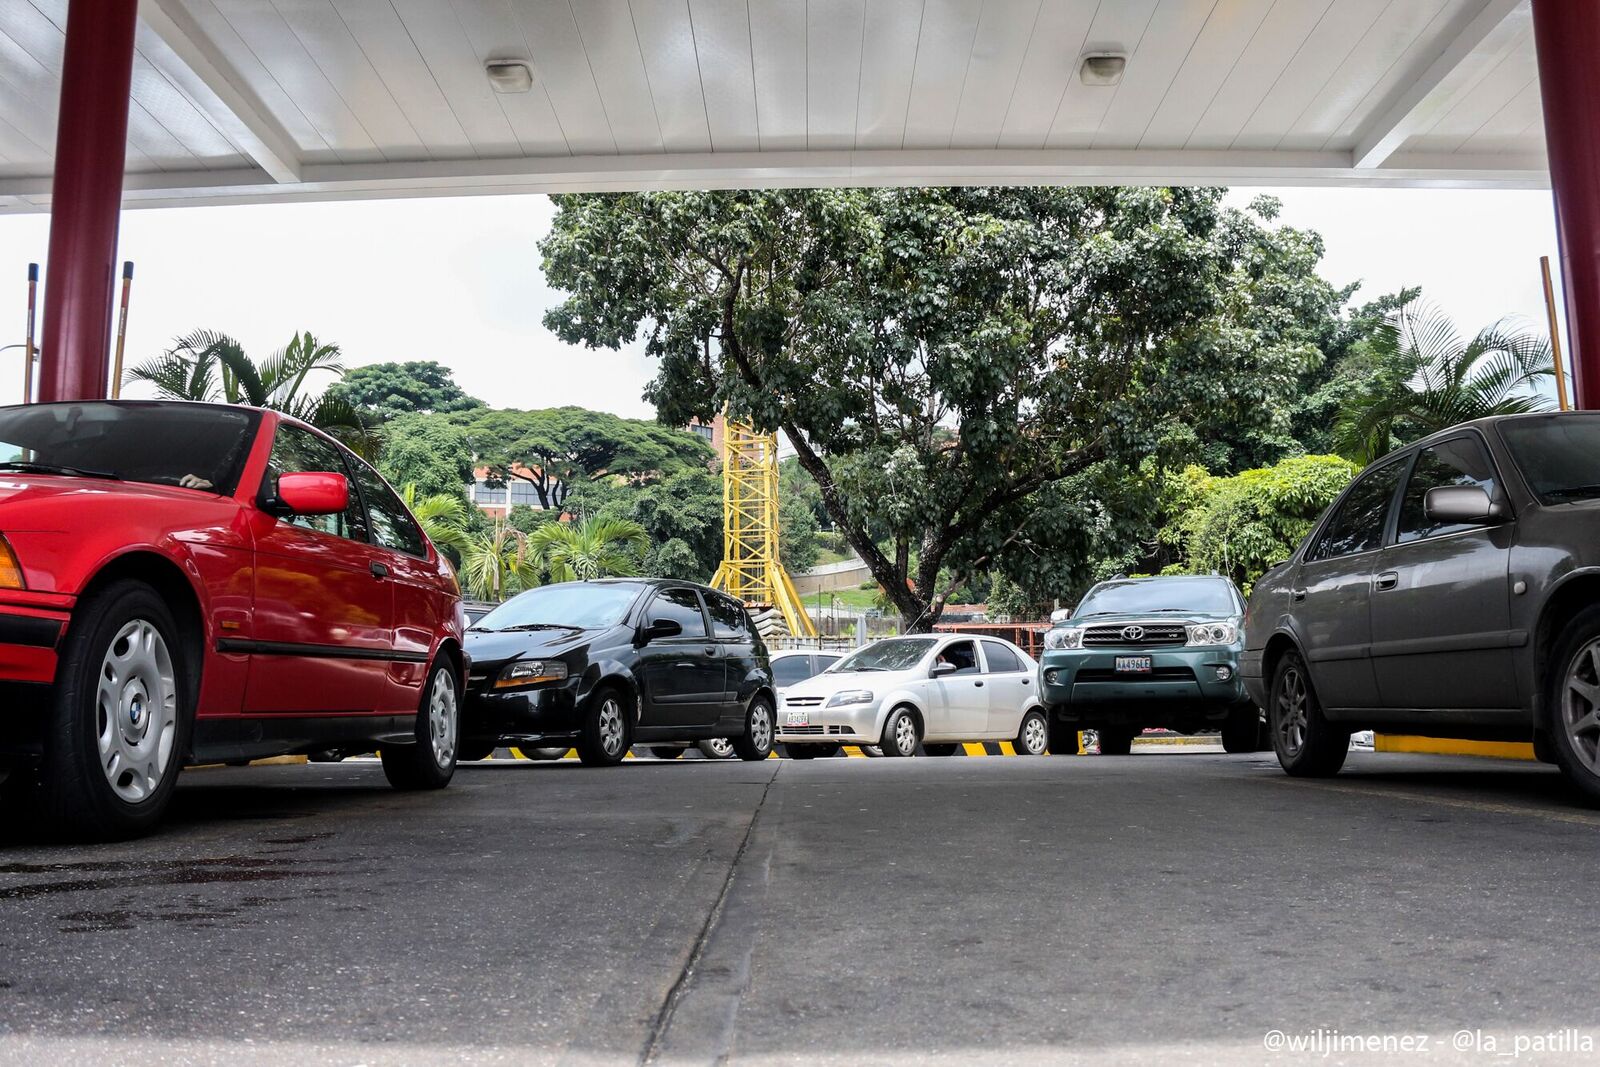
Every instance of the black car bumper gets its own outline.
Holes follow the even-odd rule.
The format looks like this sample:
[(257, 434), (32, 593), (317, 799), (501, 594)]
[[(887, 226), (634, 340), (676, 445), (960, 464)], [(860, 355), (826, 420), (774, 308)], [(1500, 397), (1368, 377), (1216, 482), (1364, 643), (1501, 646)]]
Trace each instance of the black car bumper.
[(482, 683), (475, 684), (468, 692), (462, 719), (463, 737), (476, 740), (492, 738), (509, 742), (567, 742), (576, 739), (581, 726), (577, 697), (578, 679), (563, 684), (497, 691)]

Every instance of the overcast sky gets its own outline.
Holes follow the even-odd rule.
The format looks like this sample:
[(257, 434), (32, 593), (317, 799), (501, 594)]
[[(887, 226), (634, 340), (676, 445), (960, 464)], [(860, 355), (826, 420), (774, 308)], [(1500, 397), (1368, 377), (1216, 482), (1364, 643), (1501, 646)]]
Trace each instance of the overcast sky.
[[(640, 351), (592, 351), (562, 344), (542, 326), (543, 312), (560, 298), (543, 280), (536, 243), (548, 228), (553, 207), (543, 195), (140, 210), (123, 215), (121, 255), (137, 264), (126, 347), (130, 363), (161, 353), (174, 336), (202, 327), (232, 333), (258, 359), (281, 347), (297, 329), (340, 344), (350, 364), (433, 358), (452, 367), (462, 387), (498, 407), (537, 407), (574, 404), (642, 418), (654, 414), (640, 394), (653, 369)], [(1366, 297), (1417, 284), (1469, 333), (1505, 314), (1545, 321), (1537, 258), (1557, 254), (1548, 192), (1407, 190), (1269, 189), (1283, 201), (1282, 223), (1321, 232), (1327, 244), (1323, 275), (1337, 285), (1360, 280)], [(46, 257), (48, 216), (0, 217), (0, 345), (23, 341), (26, 263)], [(20, 398), (21, 351), (0, 352), (0, 404)], [(1234, 195), (1242, 201), (1259, 191), (1240, 189)]]

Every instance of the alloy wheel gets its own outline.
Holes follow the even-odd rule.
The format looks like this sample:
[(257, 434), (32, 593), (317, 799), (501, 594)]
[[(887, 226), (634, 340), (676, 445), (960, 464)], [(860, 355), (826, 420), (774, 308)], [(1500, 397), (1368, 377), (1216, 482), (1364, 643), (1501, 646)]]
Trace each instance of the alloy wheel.
[(715, 738), (704, 742), (704, 750), (707, 755), (716, 759), (727, 759), (732, 758), (734, 751), (732, 742), (726, 738)]
[(100, 766), (115, 794), (123, 801), (136, 804), (148, 799), (159, 787), (172, 759), (177, 730), (178, 708), (176, 676), (170, 651), (160, 631), (148, 620), (134, 618), (122, 627), (109, 644), (100, 669), (96, 695), (96, 741)]
[(448, 670), (435, 671), (433, 688), (429, 700), (429, 717), (430, 735), (435, 763), (441, 768), (449, 768), (456, 751), (458, 723), (458, 702), (454, 677)]
[(1288, 667), (1280, 680), (1275, 721), (1284, 752), (1291, 757), (1297, 755), (1304, 745), (1308, 726), (1308, 695), (1304, 679), (1298, 667)]
[(893, 741), (897, 750), (903, 754), (910, 755), (915, 752), (916, 742), (916, 732), (914, 723), (909, 715), (901, 715), (896, 722)]
[(1574, 656), (1566, 671), (1561, 702), (1561, 717), (1572, 751), (1590, 773), (1600, 775), (1600, 638), (1583, 646)]
[(614, 696), (607, 696), (601, 705), (598, 714), (599, 737), (604, 751), (608, 757), (614, 757), (620, 754), (622, 748), (624, 728), (620, 703)]
[(1024, 724), (1023, 733), (1024, 749), (1031, 754), (1036, 754), (1044, 752), (1048, 743), (1047, 726), (1045, 722), (1037, 716), (1030, 716)]
[[(751, 707), (749, 726), (751, 738), (757, 748), (764, 750), (771, 748), (773, 736), (773, 723), (771, 711), (764, 701), (758, 701)], [(732, 747), (729, 743), (729, 752), (732, 753)]]

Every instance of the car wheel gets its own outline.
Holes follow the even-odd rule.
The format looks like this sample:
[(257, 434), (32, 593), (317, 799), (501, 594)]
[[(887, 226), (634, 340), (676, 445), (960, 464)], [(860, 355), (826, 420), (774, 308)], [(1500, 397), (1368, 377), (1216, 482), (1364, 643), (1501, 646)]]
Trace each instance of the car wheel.
[(1133, 739), (1137, 731), (1129, 728), (1101, 728), (1098, 732), (1100, 755), (1126, 756), (1130, 754)]
[(1043, 712), (1036, 708), (1029, 711), (1022, 720), (1018, 734), (1013, 743), (1014, 749), (1018, 755), (1041, 756), (1045, 754), (1049, 746), (1049, 726)]
[(46, 823), (73, 836), (104, 839), (124, 838), (151, 831), (168, 804), (189, 743), (197, 683), (194, 661), (165, 600), (147, 584), (133, 580), (116, 582), (93, 596), (75, 615), (65, 637), (52, 711), (47, 724), (40, 767), (32, 792)]
[(919, 734), (915, 717), (909, 709), (901, 707), (891, 712), (885, 724), (883, 736), (880, 746), (882, 755), (886, 757), (909, 757), (915, 755), (919, 741)]
[(1550, 710), (1549, 737), (1555, 761), (1565, 776), (1590, 805), (1600, 805), (1600, 607), (1592, 607), (1582, 612), (1569, 624), (1552, 657), (1546, 702)]
[(744, 761), (757, 761), (766, 759), (772, 753), (775, 734), (775, 716), (771, 698), (765, 695), (757, 695), (750, 703), (746, 712), (745, 731), (730, 741), (732, 752)]
[(1048, 725), (1048, 748), (1051, 755), (1076, 755), (1079, 751), (1079, 732), (1075, 724), (1051, 722)]
[(1270, 697), (1270, 716), (1274, 749), (1284, 770), (1292, 776), (1324, 777), (1336, 774), (1347, 756), (1351, 731), (1335, 727), (1324, 716), (1304, 662), (1297, 652), (1288, 652), (1281, 658), (1274, 673)]
[(957, 752), (958, 745), (954, 743), (924, 743), (923, 748), (923, 755), (935, 757), (945, 757), (952, 756)]
[(615, 765), (623, 760), (631, 744), (632, 724), (626, 701), (619, 691), (610, 687), (601, 687), (591, 695), (585, 720), (576, 746), (581, 762), (593, 766)]
[(480, 741), (463, 741), (459, 744), (457, 756), (458, 762), (472, 762), (481, 761), (490, 757), (498, 745), (493, 741)]
[(1260, 712), (1253, 704), (1239, 704), (1231, 708), (1221, 730), (1221, 742), (1225, 752), (1233, 754), (1257, 752), (1261, 747), (1261, 735)]
[(716, 738), (698, 742), (697, 746), (703, 755), (708, 759), (731, 759), (735, 754), (732, 741), (726, 738)]
[(858, 748), (862, 755), (869, 758), (878, 758), (884, 755), (882, 748), (878, 745), (859, 745)]
[(677, 759), (685, 752), (684, 748), (676, 746), (650, 746), (646, 749), (652, 756), (658, 759), (669, 760)]
[(415, 743), (410, 745), (385, 745), (379, 750), (384, 772), (392, 787), (402, 790), (438, 789), (447, 785), (453, 776), (457, 760), (460, 703), (455, 669), (448, 659), (441, 657), (431, 671), (416, 718)]

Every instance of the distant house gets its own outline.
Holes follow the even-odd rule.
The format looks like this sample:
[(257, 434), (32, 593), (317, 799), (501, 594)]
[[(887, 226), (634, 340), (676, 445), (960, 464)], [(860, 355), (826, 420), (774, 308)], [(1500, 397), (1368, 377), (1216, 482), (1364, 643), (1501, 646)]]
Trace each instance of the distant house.
[[(496, 488), (489, 485), (491, 470), (486, 467), (477, 467), (474, 472), (474, 480), (466, 489), (469, 500), (488, 517), (498, 519), (507, 517), (513, 507), (525, 506), (537, 509), (544, 508), (535, 486), (523, 478), (508, 478), (502, 486)], [(518, 466), (513, 471), (537, 478), (537, 470)], [(559, 493), (559, 482), (553, 479), (549, 483), (549, 491), (553, 496)]]

